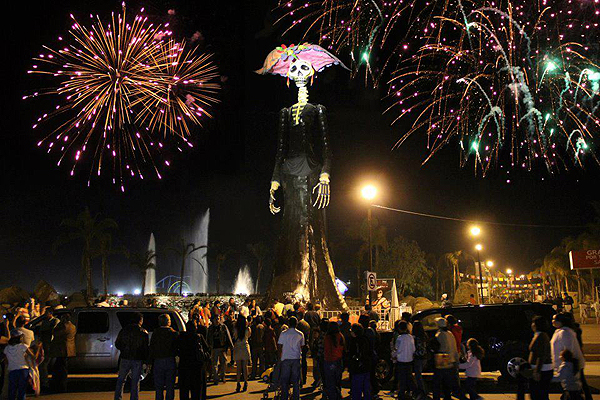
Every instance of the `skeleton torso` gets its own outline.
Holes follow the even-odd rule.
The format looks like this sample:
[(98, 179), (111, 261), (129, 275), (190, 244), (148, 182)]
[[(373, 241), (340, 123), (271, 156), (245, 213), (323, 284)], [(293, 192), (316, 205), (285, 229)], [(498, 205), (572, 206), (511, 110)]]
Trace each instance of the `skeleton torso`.
[(293, 125), (298, 125), (300, 122), (300, 118), (303, 110), (308, 102), (308, 91), (306, 86), (302, 86), (298, 88), (298, 102), (291, 107), (292, 114), (293, 120)]

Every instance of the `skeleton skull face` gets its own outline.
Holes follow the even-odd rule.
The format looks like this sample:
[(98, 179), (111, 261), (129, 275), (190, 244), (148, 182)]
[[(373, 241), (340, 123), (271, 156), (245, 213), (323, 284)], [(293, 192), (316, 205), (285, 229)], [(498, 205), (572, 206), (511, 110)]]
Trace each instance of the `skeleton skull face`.
[(298, 59), (291, 63), (288, 73), (289, 78), (295, 82), (298, 87), (305, 86), (309, 78), (314, 75), (314, 70), (310, 62), (305, 60)]

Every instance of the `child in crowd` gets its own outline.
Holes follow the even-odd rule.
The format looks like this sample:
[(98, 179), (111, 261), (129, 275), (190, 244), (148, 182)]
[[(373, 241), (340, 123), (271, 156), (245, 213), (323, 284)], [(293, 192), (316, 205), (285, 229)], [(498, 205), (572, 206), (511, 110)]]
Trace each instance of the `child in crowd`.
[(469, 394), (470, 400), (476, 400), (481, 398), (476, 391), (476, 381), (481, 375), (481, 360), (484, 356), (484, 351), (476, 339), (472, 338), (467, 341), (467, 361), (459, 365), (460, 369), (464, 369), (467, 377), (465, 383), (465, 391)]
[(557, 374), (563, 388), (563, 399), (574, 400), (582, 400), (581, 391), (582, 387), (580, 370), (579, 369), (579, 361), (575, 358), (570, 350), (566, 349), (560, 353), (561, 364), (558, 369)]
[(29, 367), (25, 358), (26, 354), (35, 359), (39, 356), (35, 354), (23, 343), (23, 333), (15, 329), (10, 332), (11, 337), (4, 351), (8, 365), (8, 379), (9, 377), (8, 396), (9, 400), (26, 400), (26, 391), (29, 375)]

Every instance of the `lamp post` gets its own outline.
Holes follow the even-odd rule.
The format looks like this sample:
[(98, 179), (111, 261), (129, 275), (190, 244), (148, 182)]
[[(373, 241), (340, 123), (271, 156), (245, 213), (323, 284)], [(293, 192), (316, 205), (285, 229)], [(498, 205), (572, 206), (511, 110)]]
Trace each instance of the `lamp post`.
[(490, 269), (494, 266), (494, 265), (493, 261), (489, 260), (488, 260), (486, 264), (488, 268), (488, 300), (491, 304), (492, 302), (491, 294), (492, 284), (492, 278)]
[[(362, 188), (361, 193), (363, 198), (369, 201), (368, 208), (368, 238), (369, 260), (369, 271), (372, 272), (373, 270), (372, 243), (372, 209), (371, 205), (372, 200), (376, 197), (377, 193), (377, 188), (372, 185), (368, 185)], [(361, 293), (360, 292), (360, 283), (359, 286), (359, 298)], [(370, 300), (370, 291), (368, 294)], [(359, 277), (359, 283), (360, 281), (360, 275)]]
[(477, 251), (478, 265), (479, 269), (480, 285), (480, 295), (481, 303), (484, 303), (483, 288), (482, 271), (482, 267), (480, 257), (480, 252), (483, 248), (481, 244), (478, 244), (474, 247)]

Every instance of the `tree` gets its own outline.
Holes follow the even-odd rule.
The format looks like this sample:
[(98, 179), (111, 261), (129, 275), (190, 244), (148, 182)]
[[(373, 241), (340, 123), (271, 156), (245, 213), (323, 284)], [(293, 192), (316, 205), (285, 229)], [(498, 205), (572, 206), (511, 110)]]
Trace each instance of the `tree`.
[(151, 250), (147, 250), (143, 253), (128, 253), (127, 256), (129, 260), (131, 266), (137, 269), (142, 275), (142, 294), (145, 293), (145, 281), (147, 270), (155, 267), (154, 261), (156, 257), (155, 252)]
[(54, 245), (55, 249), (64, 244), (77, 241), (82, 243), (83, 247), (81, 259), (82, 272), (86, 282), (86, 294), (89, 301), (93, 296), (92, 267), (91, 262), (92, 258), (97, 251), (105, 235), (110, 231), (118, 227), (116, 222), (112, 219), (106, 218), (102, 219), (98, 219), (98, 215), (92, 217), (88, 207), (75, 218), (70, 218), (64, 219), (61, 223), (64, 231), (57, 239)]
[(109, 276), (109, 272), (108, 257), (111, 255), (118, 254), (123, 252), (123, 250), (117, 250), (113, 248), (112, 243), (112, 235), (107, 232), (102, 235), (98, 241), (98, 247), (95, 252), (95, 257), (101, 257), (101, 267), (103, 287), (103, 292), (105, 296), (108, 294)]
[(387, 250), (382, 252), (379, 264), (375, 267), (375, 271), (381, 276), (392, 277), (396, 279), (398, 291), (403, 297), (406, 292), (414, 295), (431, 296), (433, 289), (430, 282), (432, 271), (428, 268), (426, 260), (426, 254), (420, 248), (416, 241), (410, 241), (399, 235), (392, 241)]
[(257, 260), (257, 273), (255, 285), (255, 293), (259, 293), (259, 281), (264, 264), (266, 260), (270, 253), (270, 247), (266, 246), (263, 241), (252, 244), (248, 244), (247, 247), (248, 249)]
[[(180, 297), (183, 293), (183, 287), (185, 268), (185, 263), (187, 258), (193, 253), (202, 248), (207, 248), (207, 246), (197, 246), (193, 243), (185, 244), (184, 240), (180, 239), (178, 247), (172, 248), (170, 250), (176, 253), (181, 260), (180, 284), (179, 289)], [(203, 263), (197, 259), (191, 258), (201, 266), (204, 272), (206, 272)]]

